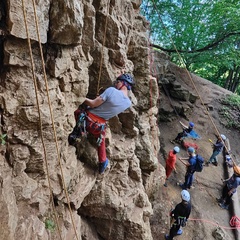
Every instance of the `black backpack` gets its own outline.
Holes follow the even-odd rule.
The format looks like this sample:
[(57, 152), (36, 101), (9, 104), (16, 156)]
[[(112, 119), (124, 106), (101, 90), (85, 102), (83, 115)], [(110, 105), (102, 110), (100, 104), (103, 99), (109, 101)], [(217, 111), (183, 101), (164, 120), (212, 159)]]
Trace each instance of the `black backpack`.
[(204, 159), (203, 157), (197, 154), (196, 156), (196, 160), (195, 171), (198, 172), (202, 172), (203, 169)]

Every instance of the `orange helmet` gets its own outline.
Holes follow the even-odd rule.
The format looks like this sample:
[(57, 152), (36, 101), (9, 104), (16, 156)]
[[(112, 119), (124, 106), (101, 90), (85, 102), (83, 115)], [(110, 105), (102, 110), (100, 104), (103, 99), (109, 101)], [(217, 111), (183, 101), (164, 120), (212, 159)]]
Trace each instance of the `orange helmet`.
[(234, 165), (233, 168), (235, 174), (240, 176), (240, 167), (236, 165)]

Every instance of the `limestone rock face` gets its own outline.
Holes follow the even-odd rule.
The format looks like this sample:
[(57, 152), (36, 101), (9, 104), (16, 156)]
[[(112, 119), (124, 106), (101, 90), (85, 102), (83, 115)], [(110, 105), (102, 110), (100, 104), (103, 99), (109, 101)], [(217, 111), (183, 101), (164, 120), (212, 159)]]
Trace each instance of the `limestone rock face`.
[[(26, 39), (28, 34), (28, 37), (34, 40), (38, 40), (38, 33), (39, 33), (40, 40), (43, 44), (47, 42), (47, 34), (49, 26), (49, 15), (50, 1), (46, 0), (41, 0), (37, 1), (36, 5), (34, 8), (32, 1), (24, 1), (24, 5), (22, 5), (22, 1), (17, 1), (11, 0), (9, 1), (3, 1), (5, 6), (8, 9), (4, 9), (5, 11), (7, 10), (7, 16), (6, 23), (7, 29), (11, 36), (22, 39)], [(36, 25), (38, 25), (38, 32), (37, 34), (37, 29)]]
[(58, 0), (60, 1), (53, 1), (51, 7), (49, 15), (49, 21), (51, 22), (50, 27), (50, 37), (49, 41), (55, 43), (63, 45), (79, 44), (81, 41), (84, 22), (84, 15), (83, 10), (84, 4), (80, 1), (69, 0), (71, 1)]
[[(31, 0), (20, 1), (10, 0), (3, 0), (0, 9), (0, 131), (1, 140), (6, 133), (6, 143), (0, 146), (0, 225), (1, 239), (15, 240), (52, 239), (107, 239), (132, 240), (137, 239), (152, 240), (149, 221), (153, 210), (147, 194), (151, 186), (151, 175), (157, 167), (157, 154), (159, 150), (159, 131), (157, 127), (157, 118), (158, 84), (157, 79), (151, 76), (150, 67), (147, 30), (148, 23), (139, 14), (140, 1), (113, 1), (103, 0), (99, 1), (87, 0), (82, 1), (72, 0), (68, 1), (60, 0), (56, 1), (40, 0), (34, 4)], [(68, 135), (75, 125), (74, 112), (87, 96), (94, 98), (100, 89), (111, 86), (116, 77), (123, 72), (131, 72), (134, 76), (136, 85), (130, 95), (132, 106), (127, 110), (109, 121), (106, 139), (108, 157), (111, 165), (104, 175), (99, 176), (96, 170), (98, 165), (95, 140), (89, 136), (81, 141), (77, 148), (68, 145)]]

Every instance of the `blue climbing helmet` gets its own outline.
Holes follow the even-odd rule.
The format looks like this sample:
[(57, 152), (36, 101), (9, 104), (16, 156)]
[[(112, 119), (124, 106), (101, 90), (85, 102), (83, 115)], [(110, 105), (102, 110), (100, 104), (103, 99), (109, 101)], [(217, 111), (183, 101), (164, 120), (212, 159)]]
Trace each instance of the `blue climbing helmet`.
[(196, 152), (195, 151), (195, 150), (193, 147), (189, 147), (187, 150), (187, 152), (192, 153)]
[(194, 127), (194, 123), (193, 122), (189, 122), (189, 125), (192, 129)]
[(131, 75), (127, 73), (126, 73), (121, 75), (117, 78), (117, 82), (119, 80), (124, 82), (124, 85), (128, 88), (126, 89), (131, 90), (132, 85), (136, 84), (134, 83), (134, 79), (133, 79), (132, 75)]
[(176, 146), (172, 149), (177, 153), (179, 153), (180, 152), (180, 148), (177, 146)]

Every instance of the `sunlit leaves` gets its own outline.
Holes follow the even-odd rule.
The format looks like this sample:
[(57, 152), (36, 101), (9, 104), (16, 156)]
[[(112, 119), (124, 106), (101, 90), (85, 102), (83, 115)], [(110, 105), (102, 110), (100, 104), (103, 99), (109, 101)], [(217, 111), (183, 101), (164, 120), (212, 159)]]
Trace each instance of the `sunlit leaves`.
[[(151, 38), (154, 44), (158, 45), (170, 54), (172, 58), (171, 60), (178, 64), (184, 62), (189, 70), (198, 74), (220, 85), (224, 85), (224, 81), (228, 75), (228, 71), (240, 65), (240, 0), (160, 0), (144, 0), (142, 6), (142, 12), (150, 22), (151, 30)], [(173, 52), (177, 50), (180, 51), (183, 61), (179, 59), (179, 55)]]

